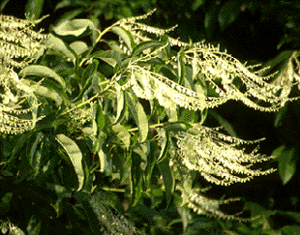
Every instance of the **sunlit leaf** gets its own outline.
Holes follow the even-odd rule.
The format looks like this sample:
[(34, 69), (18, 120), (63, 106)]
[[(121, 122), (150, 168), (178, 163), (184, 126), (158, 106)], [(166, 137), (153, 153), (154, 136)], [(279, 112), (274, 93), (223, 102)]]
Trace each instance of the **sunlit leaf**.
[(62, 36), (70, 36), (81, 37), (85, 35), (89, 34), (90, 29), (96, 29), (94, 25), (91, 20), (85, 19), (72, 19), (74, 20), (66, 21), (57, 26), (55, 26), (54, 25), (53, 30), (57, 35)]
[(140, 142), (142, 142), (146, 140), (148, 133), (148, 122), (147, 117), (143, 108), (143, 107), (136, 98), (133, 97), (130, 93), (126, 93), (129, 108), (134, 118), (138, 128), (139, 132), (139, 138)]
[(71, 42), (70, 46), (74, 51), (77, 55), (80, 55), (89, 49), (88, 45), (85, 42), (81, 41), (76, 41), (72, 43)]
[(83, 165), (82, 160), (82, 154), (77, 144), (71, 139), (65, 135), (63, 134), (58, 134), (57, 136), (56, 134), (56, 139), (66, 152), (71, 162), (76, 174), (78, 181), (78, 186), (77, 191), (81, 190), (82, 186), (83, 188), (84, 178), (85, 178)]
[(155, 49), (156, 47), (160, 47), (164, 45), (162, 43), (158, 41), (153, 40), (151, 41), (143, 42), (137, 45), (134, 49), (132, 53), (132, 57), (139, 56), (139, 54), (148, 49)]
[(134, 41), (130, 33), (122, 27), (116, 26), (117, 27), (113, 27), (111, 31), (118, 35), (124, 42), (127, 47), (131, 53), (135, 45)]
[(157, 160), (157, 163), (159, 163), (164, 160), (167, 156), (169, 147), (169, 137), (167, 133), (163, 128), (159, 128), (158, 130), (157, 128), (157, 131), (160, 137), (161, 145), (161, 151), (159, 156)]
[(70, 51), (66, 45), (63, 40), (53, 35), (50, 36), (50, 37), (45, 40), (44, 39), (44, 44), (47, 45), (48, 48), (50, 48), (50, 52), (49, 52), (50, 54), (52, 49), (55, 53), (54, 54), (63, 56), (69, 58), (74, 59), (76, 58), (74, 54)]
[(125, 92), (121, 90), (120, 86), (117, 84), (116, 83), (116, 87), (117, 103), (117, 111), (116, 118), (114, 124), (114, 125), (118, 123), (122, 122), (122, 121), (127, 113), (128, 110), (128, 106), (125, 94)]
[(62, 77), (61, 77), (54, 71), (48, 67), (40, 65), (31, 65), (26, 67), (19, 72), (19, 75), (24, 77), (29, 76), (36, 76), (44, 78), (49, 78), (53, 79), (62, 85), (63, 88), (67, 87), (66, 86), (66, 84)]
[(125, 146), (127, 148), (131, 147), (130, 146), (130, 134), (126, 128), (119, 124), (116, 124), (112, 126), (112, 130), (116, 133), (118, 137), (122, 142)]

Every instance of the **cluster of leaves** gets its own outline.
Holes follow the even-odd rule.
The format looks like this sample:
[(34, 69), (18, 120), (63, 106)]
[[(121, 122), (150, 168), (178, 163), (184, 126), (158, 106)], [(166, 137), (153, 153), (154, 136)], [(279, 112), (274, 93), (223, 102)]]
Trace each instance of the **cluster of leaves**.
[[(269, 160), (266, 156), (257, 153), (257, 149), (244, 151), (239, 145), (254, 144), (258, 141), (247, 142), (204, 126), (208, 109), (218, 106), (230, 100), (239, 100), (250, 107), (263, 111), (277, 111), (291, 99), (292, 89), (297, 81), (297, 53), (292, 54), (289, 73), (282, 70), (274, 78), (261, 76), (265, 70), (259, 71), (244, 65), (218, 48), (202, 43), (185, 43), (167, 36), (168, 31), (137, 22), (148, 15), (121, 20), (101, 31), (96, 23), (87, 19), (65, 19), (52, 28), (52, 34), (42, 43), (48, 48), (34, 65), (26, 65), (18, 72), (23, 84), (35, 88), (32, 92), (41, 105), (34, 111), (37, 119), (33, 130), (17, 135), (1, 134), (1, 195), (0, 211), (2, 232), (13, 231), (17, 234), (50, 234), (58, 231), (70, 234), (157, 234), (213, 234), (234, 233), (245, 234), (271, 232), (270, 217), (279, 214), (299, 222), (299, 214), (276, 211), (270, 212), (253, 203), (246, 203), (245, 209), (250, 210), (253, 218), (260, 214), (249, 226), (202, 217), (196, 214), (249, 221), (233, 214), (229, 216), (221, 210), (222, 205), (238, 199), (217, 199), (208, 198), (198, 182), (199, 173), (211, 182), (225, 185), (244, 181), (272, 171), (252, 169), (253, 163)], [(279, 172), (285, 184), (291, 179), (293, 172), (288, 169), (295, 153), (283, 146), (273, 153), (279, 160)], [(299, 230), (298, 226), (287, 226), (276, 231), (285, 233)], [(231, 132), (227, 124), (224, 130)], [(283, 117), (277, 117), (278, 124)], [(190, 206), (197, 214), (190, 212)]]

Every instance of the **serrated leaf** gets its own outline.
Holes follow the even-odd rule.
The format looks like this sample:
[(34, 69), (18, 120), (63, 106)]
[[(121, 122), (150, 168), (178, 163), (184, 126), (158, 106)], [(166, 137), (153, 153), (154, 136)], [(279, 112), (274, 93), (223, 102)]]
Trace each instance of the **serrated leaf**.
[(49, 78), (53, 79), (62, 85), (63, 88), (66, 88), (66, 84), (62, 77), (61, 77), (54, 71), (48, 67), (47, 66), (37, 65), (31, 65), (26, 67), (19, 72), (19, 75), (23, 77), (30, 76), (36, 76), (44, 78)]
[(148, 133), (148, 122), (147, 117), (144, 111), (143, 107), (137, 99), (133, 97), (130, 93), (126, 93), (129, 108), (133, 116), (138, 127), (139, 133), (139, 141), (142, 142), (146, 140)]
[(43, 41), (43, 42), (47, 47), (51, 49), (50, 51), (50, 53), (52, 49), (53, 51), (54, 49), (56, 56), (57, 54), (68, 58), (75, 59), (76, 59), (75, 55), (70, 51), (64, 42), (64, 41), (59, 38), (52, 35), (51, 36)]
[(70, 36), (81, 37), (88, 34), (91, 28), (92, 29), (96, 30), (96, 28), (93, 23), (93, 22), (87, 19), (72, 19), (74, 20), (66, 21), (57, 26), (54, 26), (53, 29), (54, 33), (60, 36)]
[(76, 174), (78, 181), (78, 186), (77, 191), (81, 190), (81, 189), (83, 186), (84, 180), (85, 178), (83, 165), (82, 160), (82, 154), (77, 144), (71, 139), (63, 134), (58, 134), (57, 136), (56, 134), (56, 139), (66, 152), (71, 162)]
[(163, 177), (163, 180), (165, 188), (167, 204), (167, 206), (169, 206), (173, 197), (174, 190), (175, 184), (175, 180), (173, 172), (169, 164), (169, 159), (165, 159), (158, 164), (160, 172)]
[(114, 27), (110, 30), (116, 34), (122, 39), (129, 50), (131, 53), (135, 45), (133, 38), (129, 31), (125, 30), (123, 27), (115, 26), (117, 27)]

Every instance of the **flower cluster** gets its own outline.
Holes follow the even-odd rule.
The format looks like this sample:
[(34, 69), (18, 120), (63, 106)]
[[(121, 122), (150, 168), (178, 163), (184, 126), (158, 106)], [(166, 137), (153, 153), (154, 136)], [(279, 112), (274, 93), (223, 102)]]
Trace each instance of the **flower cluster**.
[(262, 170), (258, 169), (252, 169), (253, 163), (260, 163), (272, 159), (272, 157), (265, 156), (257, 153), (258, 148), (257, 147), (249, 153), (246, 153), (245, 149), (239, 147), (243, 145), (255, 144), (261, 140), (253, 141), (246, 141), (220, 133), (216, 130), (201, 125), (197, 125), (192, 128), (193, 133), (189, 132), (180, 132), (174, 136), (177, 140), (178, 154), (183, 165), (190, 170), (198, 171), (207, 181), (214, 183), (218, 185), (223, 185), (227, 186), (231, 184), (239, 182), (243, 183), (250, 180), (255, 176), (257, 176), (269, 174), (275, 171), (275, 169)]
[(217, 200), (215, 199), (209, 198), (203, 195), (203, 188), (202, 190), (198, 189), (193, 189), (190, 194), (188, 205), (188, 207), (192, 209), (195, 212), (200, 215), (203, 215), (215, 217), (222, 219), (237, 220), (241, 222), (245, 222), (253, 220), (251, 219), (238, 217), (240, 213), (232, 215), (225, 214), (225, 213), (220, 210), (220, 206), (226, 204), (237, 201), (240, 201), (240, 198), (232, 198), (224, 200), (224, 199)]
[[(247, 66), (228, 54), (226, 51), (221, 51), (219, 46), (214, 46), (203, 41), (195, 43), (186, 43), (168, 36), (168, 45), (182, 47), (179, 53), (183, 56), (175, 56), (169, 59), (168, 63), (172, 64), (176, 68), (178, 64), (178, 58), (180, 57), (185, 66), (190, 66), (193, 72), (193, 81), (203, 80), (205, 85), (213, 89), (216, 94), (206, 94), (205, 103), (203, 99), (203, 94), (199, 94), (193, 95), (194, 97), (201, 96), (200, 104), (194, 99), (184, 96), (185, 102), (183, 102), (182, 95), (179, 95), (179, 101), (175, 102), (176, 104), (183, 103), (179, 106), (194, 110), (214, 107), (222, 104), (229, 100), (234, 100), (241, 101), (249, 107), (260, 111), (271, 112), (278, 111), (288, 101), (292, 101), (300, 97), (289, 97), (290, 91), (294, 84), (290, 80), (284, 84), (273, 83), (268, 81), (273, 78), (275, 74), (267, 76), (263, 76), (265, 69), (257, 70), (258, 65), (252, 66)], [(168, 29), (161, 29), (137, 22), (139, 20), (144, 19), (154, 12), (153, 11), (143, 16), (127, 18), (115, 23), (127, 30), (137, 44), (143, 42), (151, 40), (150, 34), (160, 37), (172, 31), (175, 27)], [(175, 84), (170, 87), (170, 83), (167, 78), (160, 79), (165, 76), (150, 74), (159, 78), (161, 87), (166, 88), (169, 93), (174, 95), (175, 100), (178, 96), (175, 94), (182, 93), (187, 89)], [(169, 103), (169, 99), (160, 94), (162, 98), (160, 103), (166, 102)], [(124, 50), (130, 54), (130, 50), (121, 43)], [(140, 94), (147, 91), (138, 88), (137, 93)], [(141, 56), (149, 58), (148, 52)], [(133, 72), (138, 69), (127, 68)], [(145, 76), (144, 81), (146, 82), (149, 76)], [(131, 76), (134, 78), (139, 78), (139, 76)], [(153, 53), (152, 57), (156, 56)], [(145, 88), (149, 87), (149, 83), (146, 87)], [(180, 87), (180, 90), (175, 88)]]
[(149, 100), (157, 99), (160, 105), (167, 109), (176, 109), (176, 105), (192, 110), (203, 110), (207, 108), (215, 106), (206, 101), (204, 93), (197, 93), (190, 89), (180, 85), (176, 83), (168, 78), (157, 73), (152, 72), (140, 66), (132, 65), (131, 67), (130, 80), (126, 84), (122, 86), (122, 89), (127, 89), (125, 88), (131, 87), (134, 92), (138, 97)]
[(33, 97), (33, 89), (22, 82), (15, 70), (26, 66), (33, 60), (38, 58), (43, 51), (43, 48), (40, 41), (49, 36), (41, 34), (41, 32), (34, 32), (31, 28), (41, 20), (33, 21), (20, 19), (10, 16), (0, 15), (0, 60), (1, 64), (0, 71), (0, 85), (1, 89), (0, 94), (0, 133), (5, 133), (14, 134), (21, 133), (32, 128), (37, 120), (30, 115), (33, 109), (36, 109), (36, 105), (32, 100), (30, 105), (28, 100)]

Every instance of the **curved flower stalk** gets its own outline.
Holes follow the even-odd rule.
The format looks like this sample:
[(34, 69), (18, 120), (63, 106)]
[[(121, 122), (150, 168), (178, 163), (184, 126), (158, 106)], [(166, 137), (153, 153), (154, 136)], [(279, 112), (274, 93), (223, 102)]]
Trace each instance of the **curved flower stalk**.
[(26, 66), (29, 62), (39, 57), (43, 51), (43, 47), (40, 42), (49, 36), (41, 33), (41, 31), (37, 32), (33, 31), (32, 27), (39, 22), (44, 18), (34, 21), (23, 19), (19, 19), (12, 16), (0, 15), (0, 47), (1, 45), (0, 53), (1, 57), (0, 58), (1, 62), (6, 66), (10, 66), (18, 68)]
[(245, 149), (238, 147), (242, 145), (254, 144), (262, 140), (250, 141), (245, 141), (234, 137), (228, 136), (218, 132), (217, 129), (213, 129), (199, 125), (195, 125), (192, 129), (194, 133), (181, 131), (174, 136), (177, 140), (177, 146), (178, 148), (177, 153), (182, 165), (191, 170), (197, 171), (208, 181), (215, 184), (227, 186), (239, 182), (243, 183), (250, 180), (255, 176), (257, 176), (269, 174), (275, 171), (275, 169), (262, 170), (258, 169), (251, 169), (254, 163), (258, 163), (270, 160), (272, 157), (261, 155), (257, 153), (258, 147), (249, 153), (246, 153)]
[[(229, 100), (237, 100), (241, 101), (246, 105), (251, 108), (262, 111), (271, 112), (278, 111), (288, 101), (292, 101), (300, 97), (289, 97), (290, 89), (294, 84), (289, 82), (284, 85), (275, 83), (266, 82), (275, 75), (265, 76), (261, 76), (265, 69), (255, 70), (258, 65), (254, 66), (247, 66), (225, 52), (221, 52), (220, 48), (203, 42), (191, 43), (186, 43), (168, 36), (168, 42), (170, 46), (178, 46), (182, 47), (181, 55), (183, 54), (182, 59), (185, 64), (191, 66), (194, 74), (194, 79), (198, 79), (199, 75), (204, 76), (205, 82), (211, 86), (215, 91), (219, 97), (209, 96), (205, 99), (207, 103), (215, 103), (211, 106), (217, 106)], [(144, 19), (154, 12), (153, 11), (145, 15), (121, 20), (115, 24), (122, 27), (130, 32), (136, 44), (151, 40), (149, 34), (153, 34), (160, 37), (175, 29), (176, 26), (169, 29), (161, 29), (137, 22), (139, 20)], [(178, 56), (171, 58), (169, 62), (175, 66), (178, 64)], [(120, 42), (128, 54), (129, 50), (124, 46), (124, 42)], [(195, 107), (187, 105), (191, 109), (195, 110)], [(206, 106), (211, 107), (209, 104)]]
[[(288, 97), (289, 94), (285, 92), (285, 87), (279, 84), (265, 82), (274, 76), (274, 74), (265, 77), (261, 75), (265, 69), (254, 71), (255, 66), (246, 66), (236, 59), (224, 52), (220, 51), (219, 47), (206, 46), (203, 44), (198, 44), (198, 45), (185, 51), (185, 60), (203, 74), (208, 82), (221, 97), (227, 97), (233, 100), (239, 100), (249, 107), (262, 111), (272, 112), (280, 109), (287, 101), (291, 101), (299, 98), (300, 97), (292, 98)], [(294, 84), (289, 84), (290, 88)]]
[(31, 61), (38, 58), (43, 51), (43, 46), (40, 44), (41, 40), (47, 37), (39, 32), (35, 32), (31, 28), (41, 20), (36, 21), (24, 20), (9, 16), (0, 15), (0, 59), (1, 63), (0, 72), (0, 85), (1, 89), (0, 96), (0, 133), (17, 134), (28, 130), (32, 128), (37, 120), (36, 115), (31, 112), (38, 107), (36, 103), (33, 92), (35, 87), (31, 87), (22, 83), (14, 69), (23, 68)]
[[(35, 102), (33, 91), (34, 91), (34, 87), (30, 87), (22, 83), (18, 76), (11, 68), (3, 67), (0, 71), (0, 86), (2, 90), (0, 93), (0, 133), (17, 134), (29, 130), (34, 127), (35, 123), (38, 119), (33, 115), (32, 111), (37, 108), (38, 105)], [(29, 100), (31, 100), (29, 105)]]
[[(300, 53), (299, 51), (295, 51), (291, 52), (289, 51), (287, 52), (283, 52), (277, 57), (283, 57), (285, 60), (284, 64), (281, 67), (279, 71), (276, 75), (273, 82), (272, 83), (278, 86), (282, 86), (282, 91), (280, 95), (281, 96), (287, 96), (289, 95), (291, 91), (293, 86), (296, 85), (298, 86), (298, 90), (300, 90), (300, 77), (299, 73), (300, 69), (300, 63), (299, 59)], [(268, 63), (269, 64), (273, 67), (278, 65), (279, 64), (283, 62), (277, 58), (275, 58)], [(288, 54), (288, 56), (286, 59), (286, 54)]]
[(205, 189), (192, 189), (192, 190), (189, 197), (189, 201), (187, 205), (190, 208), (196, 213), (200, 215), (205, 215), (210, 217), (214, 217), (219, 219), (236, 220), (242, 222), (247, 222), (253, 220), (253, 218), (242, 218), (238, 216), (242, 213), (233, 214), (235, 215), (230, 215), (226, 214), (220, 210), (220, 206), (222, 205), (241, 200), (240, 198), (230, 198), (225, 200), (223, 199), (218, 200), (216, 199), (209, 198), (203, 195), (203, 192), (207, 190)]
[(118, 234), (139, 235), (144, 235), (144, 233), (140, 231), (135, 227), (122, 215), (115, 209), (114, 213), (108, 206), (104, 204), (106, 199), (100, 191), (97, 191), (88, 201), (88, 207), (86, 204), (86, 209), (91, 210), (94, 212), (99, 224), (97, 226), (101, 227), (99, 232), (102, 234), (107, 235), (114, 234)]
[(136, 65), (131, 65), (129, 69), (130, 74), (130, 78), (126, 84), (121, 87), (124, 90), (130, 86), (137, 97), (149, 100), (157, 99), (160, 105), (167, 109), (171, 109), (175, 110), (177, 105), (184, 108), (191, 110), (203, 110), (207, 108), (212, 108), (226, 102), (228, 99), (225, 97), (217, 97), (214, 99), (208, 100), (203, 91), (202, 93), (193, 91), (193, 90), (186, 87), (182, 86), (168, 78), (158, 73), (152, 72), (140, 66)]

